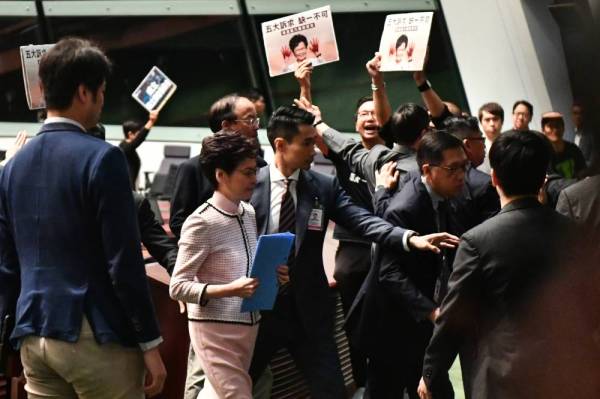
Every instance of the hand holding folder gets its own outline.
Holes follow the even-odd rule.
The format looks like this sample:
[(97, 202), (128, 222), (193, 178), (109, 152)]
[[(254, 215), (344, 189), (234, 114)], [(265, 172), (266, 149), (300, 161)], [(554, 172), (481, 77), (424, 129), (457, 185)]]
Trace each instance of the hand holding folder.
[(276, 270), (278, 266), (286, 264), (294, 241), (295, 235), (290, 233), (277, 233), (279, 234), (264, 235), (259, 238), (250, 274), (250, 277), (258, 278), (260, 284), (252, 297), (243, 300), (240, 312), (246, 312), (258, 310), (269, 310), (273, 308), (279, 287)]

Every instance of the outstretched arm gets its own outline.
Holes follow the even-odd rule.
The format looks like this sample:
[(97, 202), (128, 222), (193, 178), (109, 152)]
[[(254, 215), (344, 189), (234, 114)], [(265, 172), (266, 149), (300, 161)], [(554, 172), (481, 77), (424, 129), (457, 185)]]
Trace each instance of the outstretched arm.
[(304, 60), (306, 61), (301, 62), (298, 67), (294, 73), (294, 75), (299, 84), (300, 88), (300, 98), (304, 98), (310, 103), (312, 103), (311, 84), (311, 76), (313, 68), (311, 64), (308, 60)]
[(371, 83), (375, 112), (377, 120), (382, 127), (391, 117), (392, 113), (392, 108), (387, 95), (383, 74), (380, 70), (381, 66), (381, 57), (380, 53), (376, 52), (374, 57), (366, 63), (366, 68), (368, 73), (371, 78)]

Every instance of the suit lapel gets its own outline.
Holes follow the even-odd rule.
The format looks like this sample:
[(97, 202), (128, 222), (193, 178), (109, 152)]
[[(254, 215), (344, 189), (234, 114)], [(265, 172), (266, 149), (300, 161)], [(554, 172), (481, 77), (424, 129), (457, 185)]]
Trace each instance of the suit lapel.
[(257, 228), (258, 236), (263, 235), (267, 233), (270, 216), (270, 203), (271, 193), (269, 167), (264, 167), (260, 169), (257, 185), (254, 190), (251, 203), (255, 209)]
[(311, 176), (306, 171), (301, 171), (299, 175), (299, 179), (296, 190), (297, 197), (296, 218), (296, 238), (295, 242), (296, 252), (297, 254), (307, 231), (309, 217), (315, 197), (311, 184), (312, 180)]

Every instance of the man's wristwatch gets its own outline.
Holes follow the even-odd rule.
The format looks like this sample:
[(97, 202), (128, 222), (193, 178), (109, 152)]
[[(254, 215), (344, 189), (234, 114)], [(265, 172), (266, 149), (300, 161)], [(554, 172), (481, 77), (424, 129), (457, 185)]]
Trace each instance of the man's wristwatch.
[(418, 86), (418, 90), (421, 92), (424, 92), (431, 89), (431, 85), (429, 81), (427, 80), (425, 80), (425, 82)]

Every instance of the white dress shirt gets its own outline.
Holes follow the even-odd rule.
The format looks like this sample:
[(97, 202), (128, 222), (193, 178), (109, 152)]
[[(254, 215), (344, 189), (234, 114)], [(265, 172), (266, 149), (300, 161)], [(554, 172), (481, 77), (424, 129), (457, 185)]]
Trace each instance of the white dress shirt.
[[(268, 234), (278, 233), (281, 206), (284, 195), (286, 191), (286, 186), (285, 182), (286, 178), (277, 168), (274, 163), (269, 164), (270, 180), (270, 218), (268, 226)], [(289, 186), (290, 193), (294, 202), (295, 206), (297, 206), (297, 194), (296, 189), (300, 171), (299, 168), (288, 177), (290, 188)]]
[(85, 132), (87, 131), (80, 123), (76, 121), (69, 118), (61, 117), (49, 117), (45, 119), (44, 124), (45, 125), (51, 123), (64, 123), (71, 124), (76, 126)]

